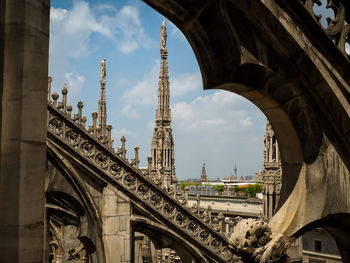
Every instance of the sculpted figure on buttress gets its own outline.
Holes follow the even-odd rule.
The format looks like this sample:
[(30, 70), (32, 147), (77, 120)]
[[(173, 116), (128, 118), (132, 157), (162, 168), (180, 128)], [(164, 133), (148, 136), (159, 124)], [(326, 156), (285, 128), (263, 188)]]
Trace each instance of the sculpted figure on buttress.
[(160, 37), (161, 35), (160, 44), (160, 48), (161, 50), (165, 49), (166, 45), (167, 34), (166, 29), (166, 23), (167, 22), (163, 21), (160, 29)]

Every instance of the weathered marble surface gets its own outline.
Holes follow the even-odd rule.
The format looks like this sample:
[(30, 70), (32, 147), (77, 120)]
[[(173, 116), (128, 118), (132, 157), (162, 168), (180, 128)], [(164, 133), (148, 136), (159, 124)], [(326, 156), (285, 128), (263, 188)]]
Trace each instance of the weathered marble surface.
[(46, 149), (46, 125), (48, 58), (49, 32), (49, 11), (50, 5), (48, 0), (31, 2), (23, 0), (1, 0), (0, 5), (0, 97), (1, 101), (0, 126), (1, 147), (0, 156), (0, 262), (42, 262), (45, 256), (44, 205), (44, 189)]

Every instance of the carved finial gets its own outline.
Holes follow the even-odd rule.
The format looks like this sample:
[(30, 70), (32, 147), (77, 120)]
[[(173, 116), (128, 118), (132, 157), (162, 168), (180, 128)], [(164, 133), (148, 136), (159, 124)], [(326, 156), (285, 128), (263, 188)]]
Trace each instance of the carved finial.
[(72, 105), (67, 105), (67, 113), (70, 117), (71, 115), (72, 109), (73, 109)]
[(62, 110), (65, 114), (66, 112), (66, 107), (67, 99), (68, 87), (66, 83), (65, 82), (63, 88), (61, 92), (63, 96), (62, 97), (62, 102), (59, 103), (58, 108), (61, 109), (62, 107)]
[(138, 168), (139, 160), (139, 155), (138, 150), (139, 152), (139, 147), (136, 146), (134, 149), (135, 149), (135, 157), (136, 158), (132, 159), (131, 165), (135, 165), (136, 168)]
[(85, 125), (87, 120), (86, 116), (82, 116), (81, 120), (81, 124), (85, 127)]
[(125, 145), (126, 139), (123, 135), (122, 137), (121, 140), (122, 146), (121, 144), (121, 148), (118, 149), (117, 154), (124, 158), (125, 160), (126, 156), (126, 152)]
[(106, 126), (107, 132), (108, 143), (107, 141), (108, 148), (109, 146), (111, 149), (113, 140), (111, 136), (112, 125), (108, 125)]
[(64, 95), (68, 93), (68, 87), (66, 82), (64, 82), (64, 85), (62, 90), (62, 94)]
[(78, 114), (74, 114), (73, 120), (76, 121), (78, 121), (78, 124), (82, 124), (82, 109), (84, 106), (83, 102), (81, 101), (79, 101), (77, 105), (78, 107)]
[(55, 91), (51, 96), (53, 100), (55, 107), (57, 105), (57, 101), (59, 97), (59, 96)]
[(81, 107), (82, 109), (84, 105), (82, 101), (79, 101), (77, 105), (80, 110)]
[(98, 114), (97, 112), (93, 112), (92, 114), (92, 118), (93, 122), (91, 127), (90, 125), (88, 131), (94, 135), (95, 137), (96, 135), (96, 125)]

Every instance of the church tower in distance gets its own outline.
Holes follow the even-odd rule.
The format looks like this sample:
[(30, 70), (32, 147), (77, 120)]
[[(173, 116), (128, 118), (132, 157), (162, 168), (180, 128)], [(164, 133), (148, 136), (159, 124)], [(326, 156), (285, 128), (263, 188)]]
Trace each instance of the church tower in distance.
[(205, 168), (205, 163), (203, 163), (201, 177), (199, 181), (200, 182), (208, 182), (208, 181)]
[(175, 177), (174, 154), (174, 145), (171, 126), (170, 94), (170, 90), (168, 68), (168, 63), (167, 59), (168, 55), (168, 51), (166, 48), (166, 41), (167, 37), (165, 21), (163, 20), (160, 31), (160, 54), (161, 58), (159, 79), (158, 84), (158, 106), (156, 112), (154, 133), (153, 135), (151, 149), (151, 155), (149, 160), (151, 169), (150, 172), (150, 176), (158, 178), (159, 183), (165, 190), (170, 190), (171, 185), (173, 185)]

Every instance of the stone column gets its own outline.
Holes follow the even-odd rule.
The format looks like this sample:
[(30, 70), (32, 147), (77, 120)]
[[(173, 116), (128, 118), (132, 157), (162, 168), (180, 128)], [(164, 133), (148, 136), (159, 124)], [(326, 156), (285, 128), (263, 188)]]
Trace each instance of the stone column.
[(0, 127), (1, 146), (0, 157), (0, 262), (45, 262), (44, 199), (44, 184), (46, 161), (46, 128), (48, 64), (49, 32), (49, 16), (50, 4), (49, 0), (34, 1), (18, 0), (0, 0), (0, 94), (1, 104)]
[(131, 242), (133, 241), (131, 237), (132, 236), (130, 222), (131, 206), (128, 197), (123, 194), (111, 186), (109, 185), (103, 189), (103, 195), (101, 201), (101, 208), (103, 236), (103, 240), (105, 245), (107, 263), (131, 263), (131, 248), (132, 250)]

